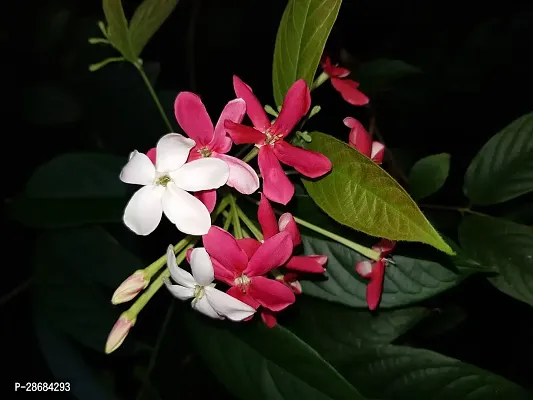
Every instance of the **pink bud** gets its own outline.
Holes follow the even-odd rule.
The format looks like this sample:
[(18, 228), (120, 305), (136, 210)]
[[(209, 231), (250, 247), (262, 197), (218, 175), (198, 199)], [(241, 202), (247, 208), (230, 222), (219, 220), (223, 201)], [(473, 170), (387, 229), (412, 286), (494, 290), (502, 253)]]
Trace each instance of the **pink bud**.
[(106, 354), (109, 354), (117, 349), (123, 342), (131, 329), (135, 323), (136, 319), (130, 320), (124, 312), (117, 321), (111, 330), (106, 343), (105, 350)]
[(116, 290), (113, 295), (111, 300), (112, 304), (119, 304), (130, 301), (134, 298), (143, 290), (148, 286), (149, 280), (145, 279), (144, 272), (145, 271), (139, 270), (133, 274), (126, 279)]

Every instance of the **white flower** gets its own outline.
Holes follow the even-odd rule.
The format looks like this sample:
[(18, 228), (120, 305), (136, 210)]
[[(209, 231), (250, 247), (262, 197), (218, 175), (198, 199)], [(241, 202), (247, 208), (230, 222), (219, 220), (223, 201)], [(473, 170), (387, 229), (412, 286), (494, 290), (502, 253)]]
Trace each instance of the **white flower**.
[(129, 161), (123, 169), (119, 178), (126, 183), (144, 185), (131, 198), (124, 212), (124, 222), (126, 226), (139, 235), (147, 235), (154, 231), (158, 225), (164, 212), (168, 219), (181, 231), (187, 234), (202, 235), (207, 233), (211, 225), (210, 213), (202, 202), (186, 191), (194, 192), (219, 188), (227, 182), (229, 175), (229, 169), (226, 163), (216, 158), (205, 158), (186, 163), (190, 151), (195, 145), (194, 141), (179, 134), (171, 133), (162, 137), (157, 144), (155, 166), (145, 154), (135, 151), (131, 153)]
[(213, 283), (214, 277), (214, 270), (210, 257), (204, 248), (197, 248), (193, 249), (190, 255), (190, 262), (192, 275), (188, 272), (177, 266), (176, 258), (172, 246), (169, 246), (167, 252), (167, 264), (173, 279), (179, 285), (173, 285), (167, 279), (165, 282), (166, 286), (173, 295), (181, 300), (193, 299), (191, 306), (196, 310), (212, 318), (221, 319), (227, 318), (234, 321), (240, 321), (249, 317), (255, 313), (255, 309), (226, 293), (215, 288)]

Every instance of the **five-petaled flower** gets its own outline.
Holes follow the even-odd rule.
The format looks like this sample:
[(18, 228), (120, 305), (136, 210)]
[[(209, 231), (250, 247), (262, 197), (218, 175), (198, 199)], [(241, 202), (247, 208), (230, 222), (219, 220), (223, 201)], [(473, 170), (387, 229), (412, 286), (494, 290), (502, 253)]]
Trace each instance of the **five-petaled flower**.
[(369, 104), (369, 98), (358, 89), (359, 83), (346, 77), (350, 74), (350, 70), (332, 64), (330, 59), (328, 56), (324, 56), (321, 61), (321, 65), (324, 71), (329, 77), (334, 88), (340, 93), (344, 100), (353, 105), (358, 106)]
[(392, 252), (396, 245), (396, 242), (386, 239), (382, 239), (379, 243), (372, 247), (373, 250), (380, 253), (380, 260), (373, 262), (373, 263), (367, 260), (358, 262), (355, 267), (357, 273), (364, 278), (369, 278), (370, 280), (367, 285), (366, 294), (367, 303), (370, 310), (375, 310), (379, 304), (382, 294), (385, 270), (387, 263), (386, 257)]
[(124, 212), (124, 222), (126, 226), (139, 235), (147, 235), (154, 231), (160, 222), (163, 211), (171, 222), (175, 224), (178, 230), (188, 234), (201, 235), (207, 233), (211, 225), (210, 213), (202, 202), (187, 192), (193, 192), (218, 188), (227, 182), (229, 175), (228, 165), (224, 161), (214, 158), (205, 158), (186, 163), (190, 151), (195, 145), (195, 141), (175, 133), (171, 133), (162, 137), (157, 144), (155, 166), (147, 155), (135, 151), (131, 153), (129, 161), (120, 173), (120, 178), (123, 182), (132, 184), (143, 185), (131, 198)]
[[(224, 121), (229, 120), (237, 123), (241, 122), (246, 111), (246, 105), (243, 99), (235, 99), (229, 102), (223, 110), (217, 123), (214, 127), (205, 107), (201, 100), (197, 95), (190, 92), (182, 92), (177, 96), (174, 107), (176, 119), (184, 131), (196, 144), (189, 154), (188, 162), (205, 157), (214, 157), (225, 161), (229, 168), (229, 176), (227, 185), (244, 194), (253, 194), (259, 187), (259, 179), (256, 173), (248, 164), (237, 158), (227, 155), (232, 145), (232, 140), (225, 134)], [(216, 189), (194, 193), (204, 203), (210, 212), (214, 209), (216, 202)]]
[(165, 280), (165, 284), (169, 291), (176, 297), (181, 300), (194, 299), (191, 303), (192, 308), (212, 318), (219, 319), (227, 318), (234, 321), (241, 321), (250, 317), (255, 313), (255, 309), (226, 293), (215, 288), (214, 279), (214, 270), (211, 260), (204, 247), (192, 249), (189, 254), (189, 258), (192, 274), (178, 267), (172, 244), (167, 249), (167, 264), (172, 278), (179, 285), (172, 285), (169, 280)]
[(212, 226), (208, 233), (203, 236), (203, 243), (212, 261), (215, 273), (215, 278), (231, 286), (227, 293), (257, 309), (262, 306), (273, 311), (280, 311), (295, 302), (295, 296), (292, 290), (284, 284), (274, 279), (269, 279), (265, 275), (273, 269), (285, 264), (292, 254), (293, 246), (289, 233), (285, 232), (278, 233), (261, 243), (251, 239), (241, 239), (237, 240), (229, 233), (216, 226)]
[(378, 164), (382, 164), (385, 147), (381, 142), (373, 141), (371, 136), (359, 121), (351, 117), (346, 117), (343, 121), (346, 126), (350, 128), (349, 139), (349, 145), (357, 149), (361, 153), (370, 158)]
[(328, 158), (319, 153), (293, 146), (284, 140), (294, 128), (297, 123), (309, 110), (311, 102), (309, 90), (305, 81), (301, 79), (295, 82), (286, 94), (281, 111), (275, 122), (271, 123), (261, 104), (252, 91), (250, 87), (234, 75), (233, 82), (236, 95), (246, 101), (246, 111), (253, 124), (254, 128), (226, 120), (224, 126), (235, 144), (254, 144), (259, 148), (258, 161), (260, 171), (263, 178), (263, 191), (270, 200), (283, 204), (288, 204), (294, 193), (294, 187), (283, 171), (280, 162), (290, 166), (307, 177), (314, 178), (320, 177), (331, 170), (331, 163)]

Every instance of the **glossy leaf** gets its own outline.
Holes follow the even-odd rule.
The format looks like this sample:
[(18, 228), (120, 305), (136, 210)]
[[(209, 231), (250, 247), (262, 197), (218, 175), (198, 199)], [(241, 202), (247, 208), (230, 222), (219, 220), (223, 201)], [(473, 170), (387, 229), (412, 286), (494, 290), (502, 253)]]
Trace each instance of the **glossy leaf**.
[(186, 325), (191, 337), (203, 359), (219, 380), (236, 397), (245, 400), (252, 399), (263, 400), (286, 399), (351, 400), (364, 399), (353, 386), (349, 383), (313, 349), (288, 330), (278, 325), (270, 330), (260, 320), (237, 325), (226, 322), (214, 321), (192, 311), (187, 314)]
[(533, 113), (529, 113), (517, 119), (493, 137), (483, 146), (470, 165), (465, 175), (464, 192), (469, 199), (475, 204), (482, 205), (487, 205), (499, 203), (512, 199), (533, 190)]
[(448, 176), (450, 167), (450, 155), (447, 153), (440, 153), (442, 154), (431, 155), (420, 160), (411, 168), (408, 179), (410, 195), (417, 200), (427, 197), (436, 192), (443, 186)]
[(490, 282), (501, 291), (523, 302), (533, 305), (533, 228), (502, 219), (472, 215), (464, 218), (459, 227), (459, 238), (461, 244), (470, 257), (494, 268), (500, 275), (488, 279)]
[(453, 254), (453, 251), (429, 222), (405, 190), (386, 172), (371, 160), (348, 145), (328, 135), (318, 132), (311, 132), (312, 142), (306, 144), (306, 148), (322, 153), (329, 158), (333, 166), (331, 173), (316, 180), (303, 179), (304, 185), (311, 197), (327, 214), (338, 222), (372, 236), (396, 240), (413, 241), (426, 243), (448, 254)]
[(134, 53), (139, 56), (148, 42), (170, 15), (178, 3), (178, 0), (144, 0), (136, 10), (130, 22), (129, 30), (130, 34), (131, 45)]
[(273, 82), (274, 98), (277, 106), (281, 106), (284, 96), (293, 83), (299, 79), (305, 79), (309, 86), (311, 86), (328, 37), (337, 17), (342, 0), (289, 0), (281, 20), (276, 39), (273, 67)]
[(113, 45), (129, 62), (137, 62), (138, 55), (134, 53), (131, 44), (128, 26), (128, 22), (125, 16), (121, 0), (103, 0), (103, 9), (107, 24), (107, 34), (108, 38)]
[[(367, 280), (359, 276), (355, 271), (356, 262), (367, 259), (350, 249), (339, 244), (303, 235), (304, 254), (324, 254), (328, 256), (328, 262), (326, 266), (326, 279), (322, 281), (318, 280), (311, 281), (305, 280), (301, 282), (304, 294), (357, 308), (367, 308), (366, 297), (366, 288)], [(397, 265), (390, 264), (386, 269), (382, 299), (379, 307), (383, 309), (408, 305), (434, 296), (457, 285), (463, 278), (437, 262), (395, 255), (391, 258)]]

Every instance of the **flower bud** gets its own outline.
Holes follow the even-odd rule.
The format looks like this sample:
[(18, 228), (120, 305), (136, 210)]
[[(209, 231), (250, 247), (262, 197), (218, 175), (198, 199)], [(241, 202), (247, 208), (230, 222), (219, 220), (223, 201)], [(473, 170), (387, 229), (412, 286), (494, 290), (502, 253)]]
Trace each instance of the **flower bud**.
[(116, 290), (113, 295), (111, 300), (112, 304), (119, 304), (130, 301), (134, 298), (143, 290), (148, 286), (149, 280), (145, 279), (144, 272), (145, 271), (139, 270), (133, 274), (126, 279)]
[(131, 320), (127, 317), (126, 313), (123, 313), (112, 328), (107, 340), (105, 348), (105, 353), (109, 354), (117, 349), (123, 342), (131, 329), (135, 323), (136, 319)]

